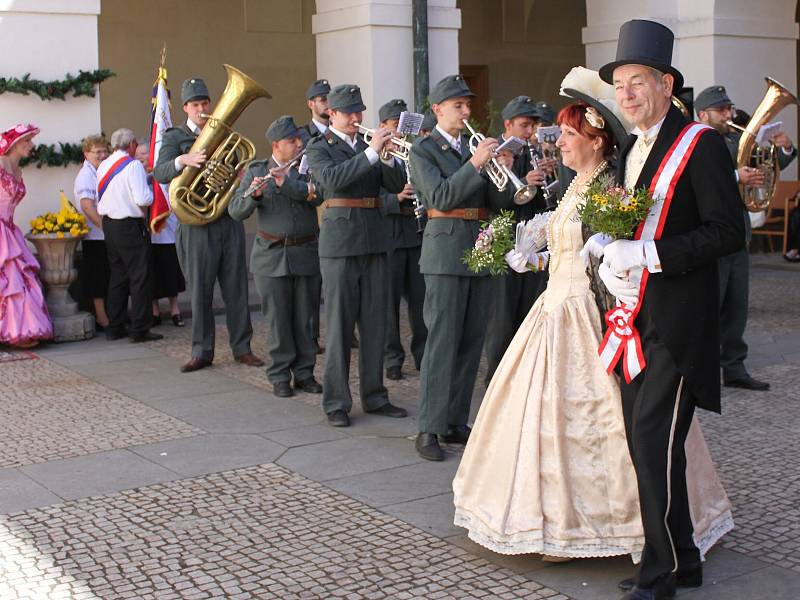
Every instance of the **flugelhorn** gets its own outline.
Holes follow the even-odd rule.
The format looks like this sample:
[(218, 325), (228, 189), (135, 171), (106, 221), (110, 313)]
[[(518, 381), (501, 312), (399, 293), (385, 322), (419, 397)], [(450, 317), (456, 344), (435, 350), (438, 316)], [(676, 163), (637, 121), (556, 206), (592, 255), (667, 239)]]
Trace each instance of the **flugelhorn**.
[(243, 194), (243, 198), (247, 198), (251, 196), (255, 193), (264, 189), (268, 184), (269, 180), (275, 178), (274, 173), (277, 172), (287, 171), (299, 165), (306, 151), (305, 148), (289, 161), (283, 165), (270, 170), (270, 171), (257, 185), (251, 184), (250, 188)]
[[(391, 155), (405, 162), (409, 160), (412, 142), (403, 137), (394, 136), (387, 141), (395, 146), (392, 150), (385, 145), (381, 152), (381, 159), (386, 160)], [(376, 130), (368, 128), (359, 123), (357, 125), (359, 133), (361, 133), (365, 142), (369, 145)]]
[[(508, 175), (509, 171), (493, 157), (484, 166), (486, 172), (489, 178), (498, 190), (502, 193), (506, 189), (510, 179)], [(475, 131), (466, 119), (462, 119), (463, 123), (471, 134), (468, 143), (468, 147), (471, 154), (474, 155), (477, 149), (478, 144), (486, 138), (483, 134)]]
[(270, 98), (270, 94), (261, 86), (239, 70), (229, 65), (224, 65), (228, 75), (227, 84), (212, 115), (204, 115), (209, 119), (190, 149), (190, 154), (204, 149), (209, 157), (201, 168), (186, 166), (172, 181), (169, 187), (169, 202), (175, 214), (182, 223), (193, 225), (206, 225), (224, 216), (238, 184), (238, 175), (255, 157), (255, 147), (251, 141), (232, 129), (233, 124), (245, 108), (254, 100), (261, 97)]

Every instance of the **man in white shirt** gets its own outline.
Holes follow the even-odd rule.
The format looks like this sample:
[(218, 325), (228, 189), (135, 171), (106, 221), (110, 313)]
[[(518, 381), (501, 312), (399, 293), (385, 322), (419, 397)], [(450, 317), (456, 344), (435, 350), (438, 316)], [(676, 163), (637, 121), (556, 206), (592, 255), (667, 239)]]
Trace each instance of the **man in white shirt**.
[(131, 313), (130, 340), (135, 343), (162, 339), (162, 335), (150, 332), (151, 319), (150, 310), (152, 295), (151, 248), (144, 210), (153, 203), (152, 192), (148, 185), (146, 173), (141, 163), (133, 158), (137, 144), (135, 134), (129, 129), (123, 128), (115, 131), (111, 137), (112, 154), (97, 167), (97, 213), (102, 216), (102, 224), (105, 235), (110, 269), (110, 280), (107, 301), (109, 324), (106, 330), (107, 338), (113, 340), (129, 335), (124, 326), (124, 321), (129, 294), (131, 298)]
[(81, 275), (85, 292), (92, 301), (98, 330), (107, 327), (109, 322), (105, 304), (109, 280), (109, 268), (104, 234), (102, 228), (102, 219), (97, 212), (97, 167), (109, 156), (108, 143), (102, 135), (90, 135), (82, 140), (82, 149), (85, 160), (74, 182), (74, 200), (80, 211), (84, 214), (89, 232), (82, 240), (82, 264)]

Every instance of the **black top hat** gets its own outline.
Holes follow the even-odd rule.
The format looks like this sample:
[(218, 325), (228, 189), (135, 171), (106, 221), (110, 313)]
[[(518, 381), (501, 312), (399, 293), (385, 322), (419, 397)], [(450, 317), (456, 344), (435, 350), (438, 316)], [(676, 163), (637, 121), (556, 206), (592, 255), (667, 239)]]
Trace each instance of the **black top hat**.
[(620, 29), (616, 56), (616, 60), (601, 67), (599, 71), (600, 78), (613, 85), (613, 72), (618, 67), (629, 64), (639, 64), (654, 68), (662, 72), (671, 74), (674, 78), (673, 90), (680, 90), (683, 86), (683, 75), (671, 65), (674, 41), (674, 33), (664, 25), (649, 20), (632, 20), (623, 24)]

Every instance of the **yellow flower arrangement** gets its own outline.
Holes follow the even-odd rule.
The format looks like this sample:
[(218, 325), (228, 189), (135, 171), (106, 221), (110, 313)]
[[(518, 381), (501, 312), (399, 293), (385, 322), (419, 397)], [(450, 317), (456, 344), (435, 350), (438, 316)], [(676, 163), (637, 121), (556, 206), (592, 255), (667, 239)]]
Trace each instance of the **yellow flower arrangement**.
[(60, 210), (56, 213), (48, 212), (38, 216), (30, 221), (31, 231), (31, 235), (45, 235), (55, 233), (57, 238), (63, 238), (68, 235), (72, 237), (81, 237), (89, 232), (85, 217), (82, 214), (78, 213), (74, 206), (69, 202), (62, 189), (60, 196)]

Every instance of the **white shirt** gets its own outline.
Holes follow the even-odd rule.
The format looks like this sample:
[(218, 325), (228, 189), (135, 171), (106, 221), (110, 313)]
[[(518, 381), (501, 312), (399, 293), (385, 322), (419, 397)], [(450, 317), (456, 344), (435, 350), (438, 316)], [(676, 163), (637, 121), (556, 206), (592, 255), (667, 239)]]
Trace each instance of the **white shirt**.
[(328, 125), (326, 125), (312, 118), (312, 122), (322, 135), (325, 135), (329, 128)]
[(437, 124), (436, 129), (444, 138), (456, 152), (461, 153), (461, 143), (460, 136), (456, 138), (452, 136), (443, 129)]
[(81, 199), (88, 199), (92, 201), (96, 209), (97, 201), (97, 173), (96, 169), (88, 160), (84, 160), (84, 163), (77, 176), (74, 183), (74, 197), (78, 210), (85, 216), (86, 224), (89, 229), (89, 233), (85, 236), (84, 240), (104, 240), (104, 234), (101, 228), (97, 227), (89, 218), (82, 208), (81, 203)]
[[(145, 215), (141, 207), (146, 207), (152, 204), (153, 198), (152, 191), (148, 184), (146, 172), (142, 164), (134, 159), (130, 164), (126, 165), (124, 169), (114, 177), (109, 183), (104, 194), (98, 203), (97, 208), (99, 214), (113, 219), (134, 218), (141, 218)], [(100, 164), (97, 170), (98, 184), (110, 169), (120, 158), (130, 156), (123, 150), (117, 150)]]
[[(186, 125), (194, 134), (199, 136), (201, 129), (199, 126), (189, 119), (186, 120)], [(176, 170), (180, 171), (184, 168), (183, 164), (178, 161), (180, 157), (176, 157), (174, 161), (174, 165)]]
[[(356, 150), (357, 144), (357, 135), (351, 138), (342, 132), (331, 126), (330, 131), (345, 142), (354, 150)], [(377, 163), (379, 159), (378, 153), (368, 146), (364, 151), (365, 154), (371, 165), (373, 165)]]
[[(651, 151), (655, 141), (666, 118), (666, 114), (660, 121), (645, 131), (637, 127), (630, 132), (638, 137), (626, 158), (625, 182), (626, 189), (633, 190), (638, 180), (644, 165)], [(661, 266), (654, 241), (644, 241), (643, 248), (647, 270), (652, 273), (662, 272)]]

